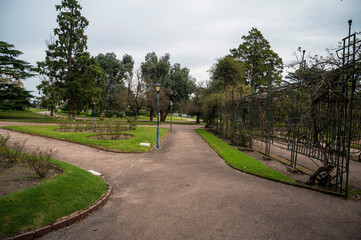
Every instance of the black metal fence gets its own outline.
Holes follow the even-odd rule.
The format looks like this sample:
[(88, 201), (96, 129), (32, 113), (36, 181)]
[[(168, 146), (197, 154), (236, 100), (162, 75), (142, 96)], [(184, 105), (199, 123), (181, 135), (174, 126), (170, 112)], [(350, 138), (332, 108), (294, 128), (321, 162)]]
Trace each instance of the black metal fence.
[(281, 149), (289, 151), (290, 155), (289, 160), (290, 167), (296, 169), (300, 155), (316, 163), (318, 167), (307, 183), (322, 185), (328, 189), (347, 196), (349, 168), (349, 162), (351, 158), (359, 159), (361, 152), (361, 96), (360, 63), (358, 52), (359, 43), (356, 38), (356, 34), (349, 34), (343, 41), (343, 47), (337, 51), (342, 63), (341, 67), (320, 71), (316, 68), (310, 69), (301, 64), (296, 82), (285, 84), (279, 88), (271, 85), (272, 79), (268, 79), (268, 87), (264, 91), (246, 95), (240, 89), (230, 92), (228, 98), (218, 100), (214, 112), (214, 118), (207, 119), (208, 125), (213, 126), (218, 133), (232, 140), (234, 144), (247, 148), (252, 148), (256, 145), (263, 148), (263, 152), (268, 156), (274, 151)]

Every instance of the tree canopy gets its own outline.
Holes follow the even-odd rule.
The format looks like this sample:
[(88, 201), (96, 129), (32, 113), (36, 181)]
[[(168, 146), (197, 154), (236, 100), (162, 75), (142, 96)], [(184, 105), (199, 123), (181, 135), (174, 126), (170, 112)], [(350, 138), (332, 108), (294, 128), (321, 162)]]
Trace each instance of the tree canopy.
[(54, 29), (54, 34), (55, 40), (49, 44), (46, 53), (46, 57), (44, 62), (39, 62), (38, 65), (40, 73), (48, 76), (57, 87), (62, 90), (62, 100), (68, 102), (69, 116), (75, 116), (75, 111), (79, 112), (81, 108), (91, 105), (94, 100), (100, 97), (101, 90), (100, 86), (104, 80), (104, 75), (96, 60), (86, 51), (87, 47), (87, 37), (84, 32), (89, 23), (87, 19), (79, 12), (82, 8), (76, 0), (63, 0), (60, 5), (56, 5), (56, 10), (59, 11), (57, 18), (58, 27)]
[(235, 87), (235, 86), (239, 86), (243, 84), (245, 84), (245, 74), (244, 63), (241, 61), (233, 58), (229, 56), (227, 56), (217, 60), (217, 63), (212, 67), (210, 71), (213, 88), (215, 88), (219, 90), (223, 89), (228, 86)]
[(195, 80), (190, 76), (189, 69), (186, 67), (182, 67), (178, 62), (171, 66), (170, 59), (170, 55), (166, 54), (158, 59), (156, 54), (153, 52), (146, 55), (145, 60), (141, 65), (142, 75), (147, 87), (146, 93), (148, 101), (148, 106), (151, 111), (151, 120), (152, 118), (152, 113), (156, 108), (156, 93), (154, 89), (154, 84), (158, 82), (162, 85), (160, 93), (160, 110), (161, 120), (164, 122), (170, 110), (170, 101), (172, 101), (175, 105), (183, 100), (187, 100), (192, 92), (193, 85)]
[(104, 113), (105, 109), (110, 109), (114, 106), (118, 105), (120, 93), (124, 90), (124, 80), (132, 78), (133, 73), (134, 61), (131, 55), (125, 54), (122, 59), (123, 60), (117, 59), (116, 53), (108, 53), (104, 54), (100, 53), (96, 58), (100, 66), (105, 74), (105, 80), (102, 86), (101, 85), (102, 91), (100, 101), (100, 116), (104, 118)]
[(34, 68), (27, 62), (17, 58), (23, 54), (21, 51), (14, 49), (14, 45), (0, 40), (0, 82), (11, 83), (18, 85), (22, 85), (21, 81), (29, 77), (34, 76)]
[(267, 77), (269, 73), (274, 83), (281, 84), (283, 65), (282, 59), (271, 48), (268, 41), (264, 38), (261, 32), (257, 28), (252, 28), (247, 36), (242, 36), (243, 43), (238, 46), (238, 48), (234, 48), (230, 50), (232, 57), (236, 59), (241, 60), (245, 65), (246, 80), (253, 90), (256, 91), (260, 90), (267, 85)]
[(33, 96), (31, 95), (29, 91), (24, 90), (23, 88), (12, 83), (6, 83), (0, 82), (0, 110), (4, 111), (13, 110), (25, 110), (26, 107), (30, 107), (30, 100)]

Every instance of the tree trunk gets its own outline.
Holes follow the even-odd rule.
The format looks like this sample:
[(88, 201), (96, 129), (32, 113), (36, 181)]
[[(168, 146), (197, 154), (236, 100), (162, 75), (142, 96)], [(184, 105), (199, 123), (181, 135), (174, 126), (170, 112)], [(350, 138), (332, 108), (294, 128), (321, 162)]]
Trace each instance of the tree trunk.
[(196, 123), (199, 124), (200, 122), (200, 116), (198, 115), (196, 115), (197, 119), (196, 117)]
[(100, 119), (104, 119), (104, 115), (105, 109), (103, 105), (101, 105), (100, 110)]
[(164, 121), (164, 115), (163, 117), (164, 111), (162, 110), (159, 111), (160, 114), (159, 119), (160, 117), (160, 121)]
[(160, 121), (166, 121), (167, 116), (169, 112), (167, 109), (166, 111), (160, 110)]
[(54, 107), (50, 108), (50, 116), (54, 116), (54, 108), (52, 108)]
[(134, 111), (134, 116), (136, 118), (134, 118), (136, 122), (138, 119), (138, 113)]
[(150, 117), (149, 121), (153, 122), (151, 121), (153, 121), (154, 109), (150, 109)]
[(73, 105), (70, 103), (68, 103), (68, 114), (69, 118), (71, 118), (75, 119), (75, 111)]

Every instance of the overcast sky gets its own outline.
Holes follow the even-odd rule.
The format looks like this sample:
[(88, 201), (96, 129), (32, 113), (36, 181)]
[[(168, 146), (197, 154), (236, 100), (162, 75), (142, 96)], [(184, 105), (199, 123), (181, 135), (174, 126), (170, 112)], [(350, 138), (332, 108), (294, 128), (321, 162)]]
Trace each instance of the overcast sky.
[[(90, 23), (86, 31), (88, 38), (88, 51), (95, 56), (100, 53), (115, 52), (119, 59), (126, 53), (132, 55), (135, 61), (136, 67), (139, 67), (146, 54), (153, 51), (159, 56), (169, 52), (171, 59), (171, 64), (178, 63), (189, 68), (192, 76), (199, 80), (209, 80), (208, 68), (215, 63), (216, 59), (224, 56), (229, 53), (229, 49), (237, 47), (241, 42), (241, 35), (247, 35), (251, 27), (256, 27), (270, 43), (272, 49), (277, 52), (286, 64), (295, 59), (293, 53), (299, 46), (307, 50), (307, 54), (315, 54), (324, 55), (326, 48), (336, 47), (338, 43), (348, 32), (348, 20), (353, 19), (352, 31), (361, 31), (361, 0), (202, 0), (104, 0), (100, 1), (92, 0), (81, 0), (82, 15), (86, 17)], [(60, 0), (0, 0), (0, 40), (14, 44), (16, 49), (24, 53), (20, 58), (34, 64), (45, 59), (45, 42), (53, 33), (53, 29), (57, 26), (55, 5), (60, 3)], [(24, 81), (25, 88), (37, 94), (36, 87), (39, 83), (39, 78), (35, 77)]]

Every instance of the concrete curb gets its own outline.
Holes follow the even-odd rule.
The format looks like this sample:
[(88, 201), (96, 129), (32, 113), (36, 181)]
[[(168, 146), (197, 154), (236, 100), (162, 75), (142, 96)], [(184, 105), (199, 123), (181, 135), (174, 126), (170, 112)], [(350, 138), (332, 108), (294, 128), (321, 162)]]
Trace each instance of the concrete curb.
[(30, 231), (13, 236), (2, 239), (3, 240), (30, 240), (41, 237), (42, 236), (52, 231), (58, 230), (58, 229), (69, 226), (72, 224), (84, 219), (101, 207), (101, 206), (105, 204), (112, 192), (113, 188), (107, 183), (108, 189), (106, 193), (95, 203), (87, 208), (79, 211), (73, 214), (72, 215), (48, 225), (40, 227)]

